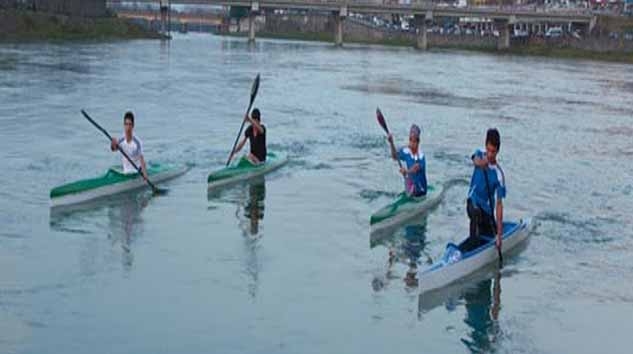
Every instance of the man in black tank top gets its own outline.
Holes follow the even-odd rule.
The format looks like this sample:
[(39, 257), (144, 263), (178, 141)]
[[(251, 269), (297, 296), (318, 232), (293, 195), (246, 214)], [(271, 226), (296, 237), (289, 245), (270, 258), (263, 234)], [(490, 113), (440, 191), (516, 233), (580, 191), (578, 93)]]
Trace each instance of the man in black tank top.
[(265, 162), (267, 153), (266, 142), (266, 128), (261, 122), (261, 113), (256, 107), (252, 112), (250, 118), (247, 114), (244, 119), (251, 124), (246, 130), (244, 137), (233, 152), (231, 158), (241, 150), (248, 139), (250, 148), (250, 153), (246, 156), (253, 164), (257, 164)]

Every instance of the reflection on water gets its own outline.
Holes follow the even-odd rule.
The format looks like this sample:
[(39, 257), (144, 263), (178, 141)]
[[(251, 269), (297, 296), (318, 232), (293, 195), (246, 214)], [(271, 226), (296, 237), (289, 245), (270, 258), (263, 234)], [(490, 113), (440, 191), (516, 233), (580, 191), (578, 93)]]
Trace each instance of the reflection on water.
[(370, 248), (382, 245), (388, 249), (387, 270), (383, 279), (382, 275), (372, 278), (372, 286), (375, 291), (380, 291), (386, 287), (390, 279), (398, 279), (399, 277), (393, 269), (396, 264), (401, 264), (406, 265), (407, 269), (403, 278), (405, 285), (409, 288), (413, 288), (417, 287), (417, 273), (418, 265), (424, 263), (431, 264), (432, 260), (425, 250), (426, 243), (427, 223), (428, 215), (411, 224), (376, 233), (370, 234)]
[(243, 231), (245, 236), (253, 238), (260, 236), (260, 220), (263, 220), (264, 216), (264, 208), (265, 210), (264, 202), (266, 190), (265, 187), (265, 181), (263, 178), (251, 182), (248, 187), (248, 198), (246, 202), (243, 206), (243, 215), (246, 219), (247, 225), (241, 225)]
[(460, 339), (472, 353), (488, 352), (494, 349), (494, 346), (500, 336), (501, 332), (498, 321), (500, 309), (501, 277), (501, 273), (497, 272), (494, 279), (490, 279), (480, 282), (473, 288), (465, 292), (463, 296), (465, 302), (466, 316), (463, 322), (470, 327), (470, 332), (467, 338)]
[(469, 328), (467, 335), (460, 339), (470, 352), (475, 353), (490, 352), (495, 350), (495, 346), (503, 334), (498, 323), (501, 306), (501, 272), (495, 267), (491, 266), (475, 274), (460, 282), (441, 289), (421, 294), (418, 301), (418, 319), (422, 322), (426, 313), (442, 305), (450, 312), (454, 312), (462, 303), (465, 310), (465, 317), (463, 321)]
[(251, 181), (247, 186), (248, 192), (246, 198), (237, 203), (238, 207), (236, 214), (238, 220), (238, 224), (242, 232), (244, 238), (245, 256), (245, 267), (244, 272), (249, 280), (248, 287), (248, 291), (251, 298), (255, 300), (259, 284), (259, 274), (261, 270), (261, 264), (258, 255), (261, 245), (260, 240), (263, 236), (263, 229), (260, 223), (264, 217), (264, 211), (265, 207), (264, 203), (266, 191), (264, 176)]
[[(132, 192), (118, 195), (92, 202), (80, 204), (67, 209), (51, 209), (49, 226), (54, 230), (82, 234), (98, 233), (106, 230), (107, 236), (113, 246), (119, 244), (122, 250), (122, 262), (124, 269), (130, 270), (133, 264), (133, 254), (130, 246), (134, 239), (143, 233), (143, 224), (141, 216), (142, 211), (149, 203), (152, 197), (150, 192)], [(94, 261), (95, 256), (92, 252), (93, 247), (86, 247), (82, 250), (92, 254), (86, 255), (82, 254), (80, 264), (82, 268), (82, 274), (92, 274), (94, 266), (89, 265)], [(107, 215), (108, 224), (105, 230), (100, 230), (100, 225), (94, 221), (100, 219), (104, 211)], [(96, 226), (96, 230), (85, 228), (90, 225)]]
[(122, 253), (122, 257), (123, 265), (126, 270), (130, 270), (134, 259), (130, 246), (135, 237), (143, 233), (143, 225), (141, 217), (141, 212), (148, 204), (151, 197), (147, 194), (142, 194), (146, 197), (132, 197), (124, 198), (117, 207), (109, 207), (108, 212), (109, 228), (110, 232), (108, 236), (113, 245), (120, 242)]

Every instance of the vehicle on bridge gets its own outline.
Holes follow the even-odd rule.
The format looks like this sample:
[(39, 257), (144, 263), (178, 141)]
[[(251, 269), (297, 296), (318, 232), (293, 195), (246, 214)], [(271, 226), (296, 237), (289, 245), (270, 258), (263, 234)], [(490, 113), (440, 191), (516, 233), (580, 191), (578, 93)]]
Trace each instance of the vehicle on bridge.
[(561, 27), (550, 27), (545, 34), (545, 37), (548, 38), (559, 38), (563, 36), (565, 34), (564, 33)]

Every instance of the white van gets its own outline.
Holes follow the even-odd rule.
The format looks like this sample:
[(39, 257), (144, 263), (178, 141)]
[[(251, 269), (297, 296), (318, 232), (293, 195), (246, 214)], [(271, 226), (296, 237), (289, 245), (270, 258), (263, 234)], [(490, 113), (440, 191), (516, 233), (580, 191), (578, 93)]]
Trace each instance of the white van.
[(563, 31), (561, 27), (550, 27), (545, 34), (545, 37), (550, 38), (558, 38), (563, 36)]

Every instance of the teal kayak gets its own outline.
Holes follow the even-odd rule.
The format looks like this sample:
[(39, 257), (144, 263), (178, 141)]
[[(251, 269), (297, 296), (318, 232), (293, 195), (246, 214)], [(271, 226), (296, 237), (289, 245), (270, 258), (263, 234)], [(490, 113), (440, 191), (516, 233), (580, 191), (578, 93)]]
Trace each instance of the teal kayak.
[[(485, 242), (478, 247), (462, 254), (459, 250), (466, 240), (464, 240), (459, 246), (452, 243), (447, 244), (444, 254), (441, 259), (425, 269), (418, 271), (418, 280), (420, 293), (424, 293), (439, 289), (456, 282), (484, 267), (485, 266), (498, 260), (498, 253), (495, 242), (495, 237), (491, 235), (487, 236), (482, 235), (481, 237)], [(501, 252), (504, 255), (515, 249), (527, 239), (531, 230), (531, 219), (528, 218), (517, 222), (503, 222), (503, 239)]]
[(422, 216), (427, 213), (439, 204), (444, 196), (445, 186), (441, 185), (437, 186), (429, 185), (426, 196), (416, 197), (411, 197), (403, 192), (398, 195), (395, 200), (371, 215), (370, 220), (371, 233), (373, 233), (389, 228), (404, 224), (414, 218)]
[[(112, 167), (107, 170), (105, 174), (95, 178), (85, 179), (55, 187), (50, 192), (51, 207), (63, 206), (81, 203), (107, 196), (146, 187), (146, 183), (138, 173), (124, 174), (120, 167)], [(159, 183), (179, 176), (187, 172), (188, 168), (184, 166), (176, 166), (161, 164), (148, 164), (148, 176), (153, 183)]]
[(260, 164), (253, 164), (245, 157), (243, 157), (230, 166), (211, 173), (208, 177), (208, 188), (209, 190), (261, 176), (277, 169), (285, 165), (288, 161), (287, 155), (268, 152), (266, 161)]

